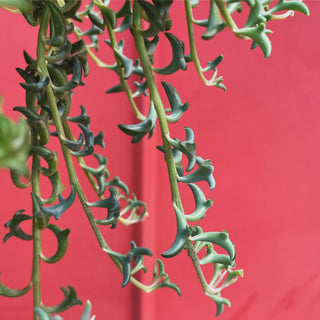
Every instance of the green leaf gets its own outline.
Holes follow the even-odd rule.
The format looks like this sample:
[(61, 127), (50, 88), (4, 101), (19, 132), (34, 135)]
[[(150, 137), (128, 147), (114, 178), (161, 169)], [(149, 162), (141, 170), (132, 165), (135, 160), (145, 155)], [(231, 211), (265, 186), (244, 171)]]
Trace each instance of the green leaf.
[(35, 130), (38, 133), (41, 145), (45, 145), (49, 142), (50, 136), (48, 121), (47, 117), (43, 116), (40, 116), (39, 114), (32, 110), (28, 108), (24, 107), (16, 107), (12, 109), (21, 113), (29, 120), (28, 122)]
[(231, 305), (230, 301), (225, 298), (221, 297), (221, 296), (220, 292), (215, 294), (213, 293), (205, 292), (205, 294), (209, 297), (215, 302), (217, 307), (216, 316), (218, 316), (222, 313), (224, 305), (226, 305), (229, 307), (231, 307)]
[(59, 196), (59, 203), (50, 207), (41, 207), (41, 211), (45, 213), (46, 214), (54, 216), (56, 220), (60, 219), (61, 215), (72, 205), (75, 199), (76, 195), (76, 193), (74, 188), (71, 184), (71, 191), (69, 196), (65, 199), (60, 195)]
[(165, 252), (161, 254), (162, 256), (166, 258), (170, 258), (175, 256), (181, 252), (184, 248), (187, 240), (190, 235), (190, 231), (186, 222), (183, 212), (179, 209), (175, 203), (173, 203), (174, 210), (175, 210), (177, 226), (177, 230), (175, 239), (173, 243), (169, 249)]
[(108, 212), (106, 219), (96, 220), (96, 223), (102, 225), (112, 225), (111, 228), (115, 228), (117, 225), (118, 219), (120, 215), (120, 211), (121, 209), (120, 204), (117, 198), (117, 193), (115, 188), (109, 188), (110, 196), (110, 197), (105, 199), (94, 202), (93, 203), (89, 203), (89, 206), (93, 207), (97, 207), (106, 208)]
[(31, 281), (25, 288), (17, 290), (16, 289), (12, 289), (6, 286), (0, 281), (0, 296), (11, 297), (20, 297), (24, 295), (31, 289), (32, 285)]
[(250, 12), (248, 18), (246, 22), (245, 27), (253, 27), (262, 22), (263, 24), (267, 20), (264, 14), (264, 11), (261, 2), (258, 0), (253, 0), (253, 4), (250, 7)]
[(92, 310), (91, 302), (88, 300), (86, 303), (85, 307), (82, 314), (80, 318), (80, 320), (94, 320), (95, 318), (95, 316), (92, 316), (91, 318), (91, 308)]
[(53, 306), (44, 306), (43, 308), (49, 313), (59, 313), (69, 309), (70, 308), (76, 305), (82, 305), (82, 301), (78, 299), (77, 294), (75, 290), (72, 286), (68, 286), (68, 288), (62, 287), (61, 288), (65, 296), (62, 302), (57, 305)]
[(115, 186), (123, 190), (124, 191), (126, 196), (129, 196), (129, 189), (126, 184), (122, 181), (120, 179), (118, 176), (115, 176), (113, 179), (105, 182), (105, 186), (107, 187), (111, 186)]
[(187, 65), (184, 56), (184, 43), (171, 33), (165, 33), (165, 35), (168, 39), (171, 45), (172, 51), (172, 59), (169, 65), (163, 68), (153, 68), (154, 71), (159, 74), (164, 75), (168, 75), (174, 73), (180, 69), (184, 71), (187, 69)]
[(46, 199), (41, 198), (41, 202), (45, 204), (50, 204), (54, 202), (58, 199), (59, 194), (63, 191), (64, 187), (61, 182), (59, 173), (57, 170), (54, 174), (48, 177), (52, 186), (52, 191), (50, 196)]
[(233, 259), (234, 261), (236, 253), (235, 250), (234, 245), (229, 238), (229, 234), (225, 231), (221, 231), (223, 232), (209, 232), (201, 233), (191, 238), (192, 241), (203, 241), (212, 243), (216, 244), (221, 247), (227, 251), (232, 261)]
[(125, 125), (119, 124), (118, 127), (125, 133), (133, 137), (131, 143), (136, 143), (140, 141), (145, 135), (149, 133), (149, 138), (152, 136), (153, 130), (155, 126), (155, 123), (157, 116), (154, 106), (152, 104), (147, 118), (145, 120), (138, 124), (130, 125)]
[(196, 207), (193, 213), (186, 215), (185, 216), (186, 220), (189, 221), (196, 221), (200, 220), (204, 218), (208, 209), (212, 206), (213, 203), (211, 199), (207, 200), (206, 199), (204, 194), (200, 188), (196, 185), (191, 183), (187, 185), (191, 188), (195, 200), (196, 206)]
[(77, 56), (73, 56), (72, 58), (73, 62), (73, 74), (71, 80), (66, 84), (60, 87), (61, 86), (56, 86), (54, 85), (52, 86), (54, 90), (55, 91), (59, 93), (70, 91), (79, 86), (83, 86), (84, 84), (84, 82), (82, 82), (82, 67), (79, 59)]
[(149, 287), (153, 288), (149, 291), (153, 291), (160, 288), (170, 288), (177, 292), (180, 297), (181, 295), (181, 290), (178, 285), (175, 284), (171, 282), (169, 277), (165, 270), (163, 262), (159, 259), (156, 259), (156, 260), (153, 271), (153, 282), (151, 286)]
[(28, 0), (0, 0), (0, 7), (13, 7), (17, 8), (21, 10), (28, 10), (30, 7), (30, 1)]
[(170, 104), (171, 108), (171, 114), (166, 116), (168, 121), (168, 122), (173, 123), (177, 122), (181, 117), (185, 111), (189, 109), (189, 103), (187, 102), (183, 104), (182, 103), (179, 95), (176, 89), (171, 85), (167, 82), (163, 81), (161, 83), (163, 87), (164, 88)]
[(24, 209), (20, 209), (13, 215), (12, 219), (7, 222), (6, 222), (4, 226), (10, 230), (9, 233), (6, 234), (3, 239), (3, 242), (6, 242), (9, 238), (13, 236), (20, 239), (25, 240), (29, 240), (29, 241), (33, 239), (32, 237), (33, 236), (26, 233), (21, 229), (20, 224), (21, 222), (32, 219), (33, 218), (27, 215), (23, 214), (21, 214), (25, 211)]
[(89, 128), (81, 124), (78, 124), (79, 127), (82, 131), (85, 138), (85, 144), (83, 149), (79, 151), (73, 152), (71, 154), (77, 157), (82, 157), (90, 155), (94, 152), (94, 135), (89, 129)]
[(123, 279), (121, 286), (122, 287), (126, 286), (129, 282), (131, 277), (132, 272), (132, 268), (131, 264), (133, 260), (136, 264), (137, 262), (141, 264), (141, 260), (144, 255), (152, 256), (152, 253), (148, 248), (144, 247), (137, 247), (134, 241), (130, 241), (131, 249), (126, 255), (110, 250), (105, 250), (107, 253), (119, 261), (122, 267)]
[(197, 157), (197, 161), (198, 167), (196, 170), (189, 174), (181, 177), (181, 176), (178, 177), (178, 181), (185, 183), (192, 183), (202, 181), (206, 181), (209, 185), (210, 190), (214, 189), (214, 188), (216, 184), (212, 174), (214, 169), (210, 160), (209, 159), (205, 160), (204, 161), (201, 157)]
[(108, 23), (111, 25), (112, 29), (114, 29), (116, 28), (117, 20), (115, 12), (110, 8), (106, 5), (97, 0), (93, 0), (93, 2), (100, 10), (102, 14), (105, 24)]
[(57, 171), (58, 163), (58, 157), (57, 152), (51, 150), (44, 146), (36, 145), (32, 145), (31, 152), (36, 153), (47, 162), (48, 166), (48, 168), (42, 167), (40, 169), (41, 174), (49, 177), (53, 175)]
[(89, 125), (91, 122), (90, 116), (87, 115), (87, 113), (86, 108), (82, 105), (80, 105), (81, 113), (79, 116), (72, 117), (68, 117), (67, 120), (76, 123), (81, 124), (85, 126)]
[(42, 253), (41, 258), (42, 260), (47, 263), (55, 263), (61, 260), (64, 256), (67, 250), (68, 246), (68, 236), (70, 232), (70, 229), (64, 229), (64, 230), (57, 226), (57, 225), (50, 224), (46, 227), (50, 230), (51, 230), (57, 239), (58, 246), (56, 252), (50, 257), (45, 257)]
[[(28, 125), (25, 121), (21, 119), (17, 125), (5, 116), (0, 112), (0, 168), (8, 168), (17, 172), (22, 173), (28, 174), (26, 167), (26, 163), (29, 153), (30, 147), (29, 140), (29, 136)], [(1, 105), (1, 97), (0, 99), (0, 107)]]
[(306, 4), (300, 1), (295, 1), (279, 0), (279, 2), (266, 13), (271, 14), (272, 14), (279, 11), (286, 10), (291, 10), (299, 12), (304, 14), (308, 16), (310, 15), (310, 12)]
[(234, 33), (242, 36), (246, 36), (251, 38), (255, 43), (257, 43), (262, 50), (264, 54), (265, 58), (267, 58), (270, 56), (272, 47), (271, 48), (271, 43), (267, 35), (266, 34), (272, 32), (269, 30), (264, 29), (266, 28), (265, 23), (261, 23), (255, 27), (246, 27), (241, 29), (235, 30), (234, 29)]
[(104, 192), (106, 187), (105, 183), (106, 175), (108, 175), (108, 172), (106, 168), (107, 160), (107, 158), (98, 154), (93, 154), (98, 161), (99, 162), (99, 166), (97, 168), (93, 168), (85, 165), (84, 164), (80, 164), (83, 169), (91, 174), (96, 178), (98, 185), (99, 190), (98, 195), (101, 196)]
[(45, 2), (45, 5), (49, 8), (51, 16), (50, 21), (50, 39), (46, 41), (48, 45), (55, 47), (61, 47), (65, 43), (67, 31), (66, 33), (66, 26), (65, 19), (62, 13), (57, 6), (53, 3), (49, 1), (50, 2)]
[(192, 129), (188, 127), (184, 127), (184, 129), (186, 133), (186, 139), (185, 141), (181, 141), (175, 138), (175, 139), (168, 138), (169, 143), (176, 149), (182, 152), (188, 159), (188, 163), (186, 171), (189, 171), (193, 169), (196, 163), (196, 158), (197, 158), (195, 153), (196, 151), (196, 145), (194, 141), (194, 134)]

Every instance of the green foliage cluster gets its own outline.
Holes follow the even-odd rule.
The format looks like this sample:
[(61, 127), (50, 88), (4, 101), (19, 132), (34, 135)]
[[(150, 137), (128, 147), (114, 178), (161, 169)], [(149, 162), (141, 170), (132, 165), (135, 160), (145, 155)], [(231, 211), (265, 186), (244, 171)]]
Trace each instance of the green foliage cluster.
[[(203, 84), (225, 89), (222, 76), (217, 76), (217, 68), (223, 59), (222, 55), (214, 58), (203, 68), (198, 57), (193, 28), (197, 26), (204, 28), (202, 39), (208, 42), (228, 27), (238, 38), (251, 40), (251, 48), (260, 47), (266, 58), (271, 54), (271, 46), (266, 25), (271, 19), (282, 19), (292, 15), (296, 11), (308, 14), (308, 9), (301, 1), (277, 0), (207, 0), (208, 8), (207, 17), (200, 20), (194, 18), (193, 11), (199, 0), (184, 0), (190, 52), (185, 53), (185, 44), (169, 30), (174, 22), (169, 13), (174, 0), (124, 0), (121, 8), (117, 10), (112, 9), (112, 1), (94, 0), (85, 6), (78, 0), (22, 0), (10, 1), (0, 0), (0, 6), (23, 15), (27, 23), (38, 28), (37, 57), (32, 57), (24, 51), (26, 67), (16, 69), (23, 80), (21, 84), (26, 96), (26, 105), (13, 108), (27, 119), (16, 125), (4, 116), (0, 115), (0, 167), (9, 167), (13, 183), (19, 188), (31, 188), (32, 213), (26, 214), (24, 209), (19, 209), (5, 225), (9, 230), (3, 240), (7, 241), (12, 237), (33, 242), (33, 268), (30, 283), (21, 290), (10, 289), (0, 282), (0, 294), (9, 297), (19, 297), (33, 288), (34, 298), (34, 319), (63, 319), (58, 315), (53, 315), (81, 303), (73, 287), (62, 288), (65, 297), (63, 301), (54, 307), (45, 306), (41, 300), (39, 266), (41, 261), (51, 264), (60, 261), (67, 252), (69, 229), (63, 230), (54, 223), (53, 219), (60, 220), (78, 197), (89, 222), (102, 250), (107, 253), (123, 275), (122, 287), (130, 282), (146, 292), (165, 287), (173, 289), (180, 295), (180, 288), (170, 281), (162, 260), (157, 259), (154, 266), (152, 283), (148, 285), (142, 283), (134, 277), (138, 271), (148, 271), (144, 265), (144, 257), (153, 255), (148, 247), (138, 247), (133, 240), (127, 253), (120, 253), (108, 245), (97, 225), (116, 227), (119, 222), (127, 225), (142, 221), (147, 216), (146, 205), (135, 197), (117, 176), (110, 178), (106, 157), (98, 151), (104, 147), (103, 132), (94, 133), (90, 127), (90, 119), (84, 106), (80, 106), (80, 116), (69, 117), (73, 90), (84, 85), (83, 78), (89, 74), (88, 55), (101, 67), (113, 71), (118, 75), (119, 83), (107, 90), (107, 94), (125, 92), (138, 121), (136, 124), (119, 124), (119, 129), (132, 138), (132, 143), (137, 143), (146, 136), (151, 138), (158, 122), (162, 137), (162, 145), (157, 147), (163, 154), (167, 166), (173, 207), (176, 217), (177, 228), (174, 243), (161, 257), (172, 258), (185, 249), (193, 264), (204, 293), (214, 301), (217, 307), (217, 315), (221, 314), (224, 305), (230, 306), (230, 302), (220, 294), (223, 289), (233, 283), (243, 274), (242, 270), (235, 269), (235, 247), (226, 231), (203, 231), (199, 224), (213, 204), (197, 183), (205, 180), (210, 190), (215, 187), (212, 162), (198, 155), (193, 130), (185, 126), (186, 140), (170, 136), (169, 125), (179, 122), (189, 107), (189, 102), (183, 102), (173, 84), (163, 80), (161, 84), (166, 95), (162, 98), (155, 81), (155, 75), (164, 76), (187, 70), (189, 64), (194, 64)], [(172, 50), (172, 58), (169, 64), (160, 68), (154, 66), (157, 44), (163, 40), (168, 42)], [(73, 158), (77, 160), (99, 198), (89, 202), (74, 169)], [(41, 231), (48, 228), (58, 240), (56, 253), (49, 257), (43, 255), (41, 249)], [(101, 39), (106, 34), (105, 41), (112, 51), (115, 63), (109, 66), (95, 55)], [(191, 189), (195, 204), (194, 212), (185, 212), (179, 189), (183, 183)], [(131, 32), (138, 57), (135, 61), (127, 55), (124, 41), (117, 39), (118, 33)], [(61, 149), (68, 172), (69, 181), (61, 181), (58, 166), (58, 152), (47, 145), (52, 140), (56, 141), (55, 147)], [(242, 13), (243, 5), (250, 9), (245, 25), (239, 28), (234, 19), (234, 15)], [(39, 180), (45, 178), (52, 187), (50, 198), (42, 198)], [(149, 111), (145, 116), (139, 109), (136, 98), (143, 95), (149, 101)], [(106, 209), (106, 219), (95, 219), (93, 210), (97, 207)], [(212, 263), (214, 271), (209, 282), (201, 267)], [(32, 220), (32, 234), (28, 234), (19, 226), (28, 220)], [(80, 320), (91, 319), (91, 306), (88, 302)], [(98, 167), (88, 166), (84, 160), (88, 157), (95, 157)], [(86, 20), (91, 22), (91, 28), (81, 30), (81, 23)], [(77, 138), (69, 125), (76, 123), (78, 128)], [(25, 166), (29, 157), (32, 163), (31, 169)], [(64, 189), (67, 184), (68, 196), (62, 195)], [(199, 253), (203, 251), (205, 255), (200, 260)], [(40, 166), (43, 161), (48, 165)], [(169, 105), (164, 105), (165, 98)]]

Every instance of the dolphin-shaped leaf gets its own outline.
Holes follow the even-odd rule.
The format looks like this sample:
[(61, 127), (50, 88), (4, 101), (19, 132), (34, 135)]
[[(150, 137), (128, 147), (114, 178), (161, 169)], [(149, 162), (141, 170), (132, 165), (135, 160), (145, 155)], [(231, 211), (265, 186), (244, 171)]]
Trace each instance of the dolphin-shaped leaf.
[(189, 174), (181, 177), (179, 175), (178, 180), (178, 181), (186, 183), (192, 183), (202, 181), (206, 181), (209, 185), (210, 190), (214, 189), (214, 188), (216, 184), (212, 174), (214, 169), (210, 160), (209, 159), (205, 160), (204, 161), (201, 157), (197, 157), (197, 161), (198, 167), (196, 170)]
[(65, 296), (62, 302), (55, 306), (49, 306), (51, 307), (45, 306), (43, 307), (47, 312), (52, 313), (59, 313), (69, 309), (70, 308), (76, 305), (82, 305), (82, 302), (78, 299), (77, 294), (75, 290), (72, 286), (68, 286), (68, 288), (62, 287), (61, 288)]
[(49, 176), (53, 175), (57, 171), (58, 163), (58, 157), (57, 152), (51, 150), (44, 146), (36, 145), (32, 145), (31, 151), (38, 154), (42, 158), (47, 162), (48, 166), (48, 168), (42, 167), (40, 169), (41, 174), (49, 177)]
[(82, 157), (90, 155), (94, 152), (94, 135), (89, 129), (89, 128), (81, 124), (78, 124), (79, 127), (82, 131), (84, 135), (85, 139), (85, 144), (83, 149), (79, 151), (73, 152), (71, 154), (77, 157)]
[(76, 193), (74, 188), (71, 184), (71, 191), (69, 196), (65, 199), (60, 195), (59, 196), (59, 203), (54, 205), (50, 207), (41, 207), (41, 211), (49, 215), (50, 215), (54, 216), (56, 220), (60, 219), (61, 215), (72, 205), (75, 199), (76, 195)]
[(149, 134), (149, 138), (152, 136), (153, 130), (155, 126), (155, 123), (157, 116), (154, 106), (152, 104), (147, 118), (143, 121), (140, 123), (132, 125), (125, 125), (119, 124), (118, 127), (125, 133), (133, 137), (131, 143), (136, 143), (140, 141), (148, 132)]
[(73, 74), (71, 80), (66, 84), (62, 86), (57, 86), (53, 85), (53, 89), (57, 92), (60, 93), (70, 91), (77, 87), (78, 86), (83, 86), (84, 84), (84, 82), (82, 80), (82, 67), (80, 61), (78, 57), (74, 55), (72, 59), (73, 61)]
[(267, 33), (271, 33), (271, 31), (270, 30), (266, 30), (265, 25), (265, 23), (261, 22), (260, 24), (255, 27), (245, 27), (234, 31), (235, 34), (243, 36), (246, 36), (250, 38), (259, 45), (259, 46), (262, 50), (264, 54), (265, 58), (267, 58), (270, 56), (272, 48), (271, 43), (267, 35)]
[[(194, 134), (192, 129), (188, 127), (185, 127), (184, 129), (186, 133), (186, 139), (185, 141), (181, 141), (177, 139), (174, 139), (168, 138), (169, 143), (176, 149), (180, 151), (187, 156), (188, 160), (188, 165), (186, 171), (189, 171), (193, 169), (196, 163), (196, 159), (197, 159), (195, 152), (196, 152), (196, 145), (194, 141)], [(189, 181), (192, 182), (196, 182), (194, 181)]]
[(215, 244), (216, 244), (221, 247), (227, 251), (232, 261), (233, 259), (234, 261), (236, 252), (235, 251), (234, 245), (229, 238), (229, 234), (225, 231), (221, 231), (223, 232), (209, 232), (201, 233), (191, 238), (192, 241), (202, 241), (209, 242)]
[(26, 210), (20, 209), (13, 215), (12, 219), (7, 222), (6, 222), (4, 226), (10, 230), (9, 233), (6, 234), (3, 239), (3, 242), (6, 242), (9, 238), (13, 236), (20, 239), (25, 240), (32, 240), (32, 235), (30, 235), (26, 233), (21, 229), (20, 224), (21, 222), (32, 219), (33, 218), (29, 216), (22, 213)]
[(51, 17), (50, 22), (50, 39), (46, 41), (48, 45), (56, 47), (60, 47), (64, 44), (66, 36), (66, 26), (65, 19), (62, 13), (57, 6), (53, 3), (49, 1), (50, 2), (45, 2), (45, 5), (49, 7)]
[(161, 254), (162, 256), (166, 258), (170, 258), (175, 256), (181, 252), (184, 248), (187, 240), (190, 235), (190, 231), (186, 222), (183, 212), (179, 209), (175, 203), (173, 203), (174, 209), (176, 214), (177, 228), (176, 236), (174, 242), (170, 248), (165, 252)]
[(196, 207), (193, 213), (186, 215), (185, 216), (186, 220), (189, 221), (196, 221), (200, 220), (204, 218), (206, 214), (206, 212), (212, 205), (212, 201), (211, 199), (207, 200), (206, 199), (204, 194), (200, 188), (196, 185), (191, 183), (187, 185), (191, 188), (195, 200), (196, 206)]
[(105, 208), (108, 210), (108, 214), (106, 219), (98, 220), (96, 220), (96, 223), (102, 225), (112, 225), (111, 228), (115, 228), (117, 225), (118, 219), (120, 215), (120, 211), (121, 209), (119, 201), (117, 198), (117, 193), (116, 189), (111, 187), (110, 189), (109, 187), (110, 197), (105, 199), (94, 202), (88, 204), (92, 207), (98, 207)]
[(107, 158), (101, 155), (94, 153), (96, 154), (93, 154), (98, 161), (99, 162), (99, 166), (97, 168), (93, 168), (83, 164), (81, 164), (81, 167), (87, 172), (88, 172), (93, 175), (96, 179), (98, 183), (99, 190), (98, 195), (101, 196), (104, 192), (106, 187), (105, 183), (106, 175), (108, 172), (106, 168), (107, 160)]
[(87, 114), (86, 108), (82, 105), (80, 105), (81, 113), (79, 116), (72, 117), (68, 117), (67, 120), (73, 122), (81, 124), (85, 126), (86, 126), (91, 123), (90, 115), (89, 117)]
[(230, 301), (225, 298), (221, 297), (220, 291), (219, 293), (213, 293), (205, 292), (205, 294), (209, 297), (215, 302), (217, 307), (216, 316), (218, 316), (222, 313), (224, 305), (226, 305), (229, 307), (231, 306)]
[(171, 33), (165, 33), (165, 35), (168, 39), (171, 45), (172, 49), (172, 60), (169, 65), (163, 68), (153, 68), (153, 70), (157, 73), (162, 75), (166, 75), (174, 73), (180, 69), (184, 71), (187, 69), (187, 65), (184, 56), (184, 43)]
[(189, 109), (189, 103), (187, 102), (183, 104), (182, 103), (179, 95), (176, 89), (171, 85), (167, 82), (163, 81), (161, 83), (163, 87), (164, 88), (170, 104), (172, 110), (171, 114), (166, 116), (168, 121), (168, 122), (173, 123), (177, 122), (185, 111)]
[(68, 246), (68, 236), (70, 232), (70, 229), (65, 229), (63, 230), (59, 227), (56, 225), (50, 224), (46, 227), (50, 230), (51, 230), (57, 239), (58, 246), (56, 252), (50, 257), (45, 257), (42, 253), (41, 258), (42, 260), (47, 263), (55, 263), (61, 260), (65, 254), (67, 250)]
[(105, 250), (107, 253), (119, 261), (122, 267), (123, 279), (121, 286), (122, 287), (126, 286), (129, 282), (132, 274), (132, 269), (131, 265), (132, 261), (136, 263), (140, 263), (141, 265), (141, 259), (142, 259), (144, 255), (152, 256), (152, 252), (148, 248), (144, 247), (137, 247), (134, 241), (131, 241), (130, 244), (131, 246), (131, 250), (125, 255), (122, 254), (111, 250)]
[(279, 11), (286, 10), (291, 10), (299, 12), (304, 14), (308, 16), (311, 13), (306, 5), (306, 4), (300, 1), (295, 1), (279, 0), (278, 3), (267, 12), (268, 14), (272, 14)]
[(31, 289), (32, 285), (31, 281), (25, 288), (16, 290), (17, 289), (12, 289), (6, 286), (0, 281), (0, 296), (11, 297), (19, 297), (24, 295)]

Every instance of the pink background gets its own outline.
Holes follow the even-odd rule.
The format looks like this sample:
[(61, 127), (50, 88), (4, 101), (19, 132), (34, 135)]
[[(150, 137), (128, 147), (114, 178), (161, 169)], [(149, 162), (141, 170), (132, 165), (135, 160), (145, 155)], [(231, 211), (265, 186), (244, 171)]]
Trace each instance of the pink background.
[[(177, 88), (182, 100), (190, 102), (190, 107), (179, 124), (170, 125), (172, 136), (184, 138), (183, 124), (194, 128), (198, 155), (212, 160), (215, 167), (214, 176), (218, 185), (214, 191), (206, 193), (213, 199), (214, 204), (201, 224), (207, 232), (227, 229), (237, 248), (237, 267), (245, 269), (245, 277), (224, 291), (224, 296), (231, 300), (232, 308), (226, 308), (220, 320), (286, 320), (315, 319), (319, 318), (320, 280), (319, 266), (320, 228), (319, 204), (320, 182), (320, 117), (319, 90), (320, 65), (319, 18), (320, 2), (306, 1), (311, 11), (310, 17), (299, 14), (284, 21), (273, 21), (269, 26), (274, 32), (270, 37), (273, 44), (271, 59), (265, 60), (260, 50), (249, 51), (250, 43), (236, 38), (227, 30), (211, 42), (198, 41), (200, 54), (203, 64), (221, 54), (225, 56), (218, 73), (223, 75), (228, 91), (204, 87), (197, 77), (193, 66), (188, 65), (188, 71), (170, 77), (168, 81)], [(71, 228), (69, 251), (62, 261), (54, 265), (42, 264), (43, 302), (48, 305), (57, 304), (63, 298), (60, 286), (74, 285), (82, 301), (91, 300), (96, 319), (151, 320), (214, 318), (215, 306), (202, 292), (191, 263), (185, 253), (166, 261), (166, 270), (183, 291), (181, 299), (171, 290), (163, 289), (147, 295), (142, 293), (130, 284), (124, 289), (120, 288), (121, 276), (111, 261), (100, 249), (78, 202), (58, 222), (62, 228)], [(116, 230), (102, 229), (107, 241), (113, 248), (123, 252), (128, 252), (130, 239), (134, 238), (137, 244), (149, 246), (155, 256), (146, 263), (152, 267), (155, 258), (168, 249), (174, 239), (175, 225), (174, 214), (170, 202), (166, 169), (161, 155), (154, 147), (160, 143), (159, 131), (151, 140), (144, 139), (138, 145), (131, 145), (130, 138), (117, 129), (117, 123), (134, 123), (134, 117), (123, 94), (105, 96), (104, 91), (116, 82), (116, 77), (108, 71), (98, 69), (90, 62), (91, 71), (84, 88), (76, 88), (73, 103), (73, 114), (79, 114), (79, 104), (85, 105), (91, 117), (95, 133), (104, 129), (107, 147), (103, 152), (109, 159), (108, 167), (112, 175), (119, 175), (141, 199), (148, 203), (149, 218), (141, 225), (133, 227), (119, 226)], [(22, 49), (35, 56), (36, 28), (29, 27), (22, 18), (0, 10), (1, 71), (0, 91), (5, 100), (4, 111), (16, 119), (17, 115), (10, 111), (15, 106), (24, 105), (24, 90), (17, 84), (22, 81), (13, 68), (24, 68)], [(15, 288), (22, 288), (30, 280), (32, 244), (12, 238), (5, 244), (0, 244), (0, 270), (2, 283)], [(30, 190), (18, 190), (12, 185), (7, 171), (1, 171), (1, 198), (0, 239), (8, 232), (3, 226), (16, 210), (23, 208), (30, 214)], [(0, 297), (0, 319), (32, 320), (31, 291), (25, 297), (14, 299)], [(186, 41), (182, 1), (175, 2), (172, 15), (174, 23), (172, 32)], [(49, 254), (55, 251), (54, 238), (44, 232), (44, 252)], [(66, 319), (78, 319), (82, 308), (76, 307), (62, 315)], [(157, 57), (157, 65), (164, 65), (171, 55), (165, 48)], [(83, 178), (82, 183), (90, 201), (97, 200), (89, 186)], [(101, 43), (101, 57), (110, 55), (110, 49)], [(186, 208), (193, 205), (187, 192)], [(207, 6), (201, 5), (198, 13), (204, 12)]]

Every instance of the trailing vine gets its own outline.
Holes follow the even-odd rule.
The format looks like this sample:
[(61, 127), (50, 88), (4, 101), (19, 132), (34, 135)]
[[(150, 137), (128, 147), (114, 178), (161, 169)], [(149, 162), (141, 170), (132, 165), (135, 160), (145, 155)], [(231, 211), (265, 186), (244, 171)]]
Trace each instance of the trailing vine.
[[(198, 183), (204, 181), (211, 191), (215, 186), (213, 162), (198, 155), (194, 133), (190, 126), (185, 126), (185, 138), (173, 137), (170, 132), (170, 127), (181, 119), (190, 106), (179, 94), (172, 83), (162, 80), (164, 76), (187, 70), (189, 64), (193, 64), (203, 84), (225, 90), (222, 76), (218, 75), (217, 68), (223, 59), (222, 55), (215, 57), (203, 67), (198, 55), (194, 30), (195, 25), (204, 28), (202, 39), (208, 42), (228, 27), (237, 38), (251, 40), (251, 49), (259, 47), (266, 58), (270, 56), (271, 46), (267, 24), (270, 20), (287, 18), (296, 11), (309, 15), (308, 9), (302, 1), (276, 0), (207, 0), (208, 16), (203, 19), (196, 19), (193, 14), (199, 0), (183, 0), (187, 27), (189, 53), (185, 51), (186, 45), (169, 30), (176, 20), (171, 20), (170, 11), (174, 0), (133, 0), (124, 0), (121, 9), (115, 10), (110, 1), (94, 0), (85, 5), (79, 0), (0, 0), (0, 6), (10, 11), (22, 14), (29, 25), (39, 28), (35, 58), (24, 52), (26, 67), (16, 69), (23, 80), (21, 84), (26, 96), (26, 105), (13, 108), (27, 120), (16, 125), (4, 116), (0, 115), (0, 166), (9, 168), (12, 181), (17, 188), (30, 188), (30, 198), (33, 208), (31, 214), (20, 208), (5, 225), (9, 232), (4, 237), (4, 243), (12, 237), (33, 242), (33, 256), (31, 280), (23, 289), (15, 290), (9, 288), (0, 281), (0, 296), (18, 297), (33, 289), (34, 319), (63, 319), (58, 314), (82, 302), (78, 299), (76, 291), (72, 286), (62, 288), (65, 298), (57, 306), (47, 306), (42, 303), (40, 283), (40, 262), (51, 264), (60, 261), (67, 252), (69, 229), (62, 229), (53, 222), (62, 218), (65, 212), (71, 208), (77, 196), (101, 249), (112, 259), (123, 276), (122, 287), (131, 283), (146, 292), (165, 287), (175, 290), (180, 295), (180, 287), (172, 282), (165, 270), (163, 261), (157, 257), (154, 267), (152, 284), (147, 285), (135, 278), (138, 271), (147, 271), (144, 262), (145, 257), (153, 255), (149, 248), (137, 246), (134, 241), (130, 241), (130, 249), (124, 254), (109, 246), (99, 227), (108, 226), (113, 229), (120, 223), (127, 225), (142, 222), (147, 215), (146, 204), (138, 199), (118, 176), (111, 177), (107, 167), (107, 158), (101, 152), (105, 145), (103, 132), (92, 132), (86, 108), (80, 105), (80, 116), (69, 117), (72, 104), (72, 95), (76, 88), (84, 85), (83, 79), (89, 74), (88, 55), (99, 67), (115, 72), (120, 82), (107, 90), (107, 94), (124, 92), (137, 119), (136, 124), (118, 124), (119, 129), (131, 138), (132, 143), (138, 143), (147, 136), (151, 138), (158, 122), (163, 144), (157, 147), (162, 152), (167, 168), (172, 204), (176, 219), (176, 232), (172, 245), (162, 254), (162, 258), (172, 258), (185, 250), (194, 268), (204, 293), (216, 303), (216, 316), (222, 313), (224, 305), (230, 306), (230, 302), (221, 294), (224, 288), (234, 283), (244, 271), (235, 268), (236, 250), (226, 231), (206, 231), (199, 225), (212, 205), (212, 200), (207, 198)], [(172, 59), (168, 65), (156, 68), (154, 63), (159, 41), (168, 41), (172, 51)], [(42, 253), (41, 232), (46, 229), (50, 230), (58, 241), (57, 251), (48, 258)], [(96, 194), (96, 199), (89, 199), (75, 171), (75, 161), (81, 167)], [(191, 213), (185, 210), (179, 187), (185, 184), (190, 188), (195, 202), (195, 208)], [(102, 38), (115, 58), (110, 66), (95, 55)], [(131, 32), (138, 59), (134, 60), (126, 54), (126, 45), (120, 34)], [(58, 153), (61, 149), (68, 174), (68, 181), (62, 181), (58, 168)], [(43, 197), (39, 180), (45, 178), (53, 188), (48, 199)], [(238, 26), (234, 16), (241, 13), (244, 5), (248, 7), (248, 15), (244, 26)], [(149, 108), (145, 115), (141, 110), (137, 98), (142, 96), (148, 102)], [(80, 320), (91, 319), (91, 303), (87, 302)], [(96, 219), (94, 213), (96, 207), (106, 209), (106, 219)], [(21, 226), (26, 220), (32, 220), (32, 234), (26, 233)], [(202, 266), (212, 263), (214, 271), (212, 275), (207, 275)], [(96, 167), (89, 166), (85, 160), (93, 156), (97, 163)], [(161, 85), (166, 95), (161, 95), (155, 77), (161, 77)], [(91, 28), (83, 30), (84, 21), (91, 22)], [(31, 167), (26, 164), (30, 157)]]

